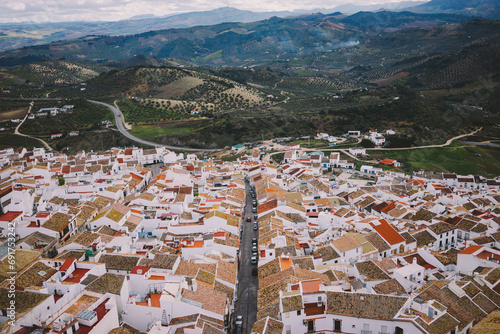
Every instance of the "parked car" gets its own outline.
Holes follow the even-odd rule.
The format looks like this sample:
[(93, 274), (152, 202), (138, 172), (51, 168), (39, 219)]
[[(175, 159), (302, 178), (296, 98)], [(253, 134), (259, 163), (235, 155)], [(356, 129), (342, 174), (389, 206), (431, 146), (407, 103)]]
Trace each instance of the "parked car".
[(235, 324), (237, 328), (238, 326), (241, 327), (243, 323), (243, 316), (241, 315), (237, 315), (235, 320)]
[(256, 231), (258, 230), (258, 225), (255, 221), (253, 225), (253, 230)]
[(251, 274), (253, 275), (251, 276), (257, 276), (258, 272), (258, 269), (256, 268), (252, 268)]
[(251, 221), (251, 217), (249, 215), (247, 218), (246, 216), (246, 221), (249, 222)]
[(252, 210), (253, 213), (257, 213), (257, 208), (254, 207)]
[(252, 253), (257, 253), (258, 251), (257, 247), (253, 245), (252, 248)]
[(254, 215), (253, 219), (254, 217), (254, 220), (256, 220), (258, 219), (258, 215)]
[(253, 265), (257, 264), (258, 260), (256, 255), (255, 255), (251, 257), (251, 264)]

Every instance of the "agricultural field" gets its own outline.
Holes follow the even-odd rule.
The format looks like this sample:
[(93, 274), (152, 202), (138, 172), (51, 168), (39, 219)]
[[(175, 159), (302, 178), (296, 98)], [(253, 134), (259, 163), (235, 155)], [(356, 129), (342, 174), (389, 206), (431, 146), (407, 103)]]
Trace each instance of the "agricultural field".
[[(145, 99), (137, 99), (140, 105), (151, 108), (155, 108), (165, 114), (165, 116), (172, 115), (177, 115), (177, 117), (182, 117), (179, 115), (183, 115), (183, 117), (187, 117), (187, 115), (190, 115), (191, 111), (197, 111), (201, 113), (214, 112), (216, 109), (215, 104), (195, 101), (188, 101), (180, 100), (147, 98)], [(148, 120), (141, 117), (137, 121)], [(164, 119), (168, 117), (163, 117), (159, 119)]]
[[(39, 136), (49, 135), (55, 133), (66, 133), (72, 131), (96, 130), (101, 128), (101, 122), (105, 120), (110, 120), (114, 119), (109, 109), (92, 104), (82, 99), (77, 100), (71, 100), (65, 101), (65, 103), (74, 105), (74, 109), (66, 113), (60, 113), (55, 116), (37, 117), (31, 120), (27, 119), (20, 128), (21, 133)], [(37, 103), (36, 101), (32, 109), (34, 111), (47, 106), (53, 107), (56, 102), (54, 101)]]
[(21, 108), (19, 109), (7, 111), (1, 111), (0, 114), (0, 122), (12, 120), (10, 119), (21, 119), (25, 116), (28, 109), (29, 108)]
[(197, 77), (187, 76), (188, 77), (183, 77), (171, 83), (164, 86), (159, 87), (158, 89), (160, 92), (155, 95), (156, 98), (163, 99), (167, 99), (176, 98), (183, 95), (183, 94), (199, 85), (203, 84), (203, 80)]
[(131, 134), (140, 138), (148, 140), (164, 136), (171, 136), (193, 134), (193, 129), (188, 126), (183, 126), (182, 123), (174, 122), (171, 126), (151, 125), (134, 125), (132, 130), (129, 131)]
[(20, 119), (24, 117), (29, 107), (29, 101), (4, 100), (0, 104), (0, 122), (10, 121), (12, 119)]
[(366, 151), (374, 158), (382, 159), (385, 158), (395, 159), (403, 163), (403, 167), (411, 171), (416, 171), (423, 169), (427, 171), (448, 172), (458, 173), (463, 175), (472, 174), (492, 177), (500, 175), (500, 166), (497, 161), (500, 161), (500, 148), (466, 145), (459, 143), (454, 143), (448, 147), (390, 151)]
[(74, 84), (82, 82), (95, 77), (101, 73), (109, 70), (110, 68), (105, 66), (93, 63), (64, 60), (58, 60), (54, 61), (49, 61), (34, 63), (23, 65), (16, 69), (11, 71), (10, 73), (29, 82), (40, 83), (49, 86), (68, 84)]
[(60, 151), (71, 154), (75, 154), (79, 151), (83, 150), (87, 151), (106, 150), (115, 147), (124, 147), (131, 146), (142, 147), (141, 144), (134, 142), (123, 136), (120, 132), (112, 130), (108, 130), (106, 131), (86, 131), (82, 132), (77, 136), (69, 136), (65, 134), (62, 138), (52, 140), (45, 138), (50, 145), (57, 150)]
[(0, 148), (11, 148), (24, 147), (28, 149), (35, 147), (43, 147), (43, 144), (39, 141), (35, 139), (30, 138), (18, 135), (10, 134), (0, 134)]
[(189, 118), (190, 114), (186, 113), (174, 112), (172, 108), (166, 108), (171, 105), (166, 103), (167, 100), (149, 99), (123, 99), (116, 102), (125, 117), (125, 121), (131, 123), (137, 123), (153, 121), (163, 121), (167, 120)]

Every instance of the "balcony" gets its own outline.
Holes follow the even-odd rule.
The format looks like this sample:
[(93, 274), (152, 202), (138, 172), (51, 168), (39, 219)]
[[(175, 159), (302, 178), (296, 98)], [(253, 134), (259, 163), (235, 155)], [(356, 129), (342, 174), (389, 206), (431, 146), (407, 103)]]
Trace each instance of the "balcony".
[(319, 303), (306, 303), (304, 304), (305, 314), (307, 316), (324, 314), (325, 312), (325, 304), (323, 303), (317, 304)]

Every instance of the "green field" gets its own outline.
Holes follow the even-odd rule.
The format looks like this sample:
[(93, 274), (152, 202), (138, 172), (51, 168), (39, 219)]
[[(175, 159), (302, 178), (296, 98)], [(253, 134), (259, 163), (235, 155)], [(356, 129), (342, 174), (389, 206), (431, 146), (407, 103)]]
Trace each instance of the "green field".
[(407, 167), (411, 170), (418, 170), (423, 169), (427, 171), (448, 172), (452, 172), (463, 175), (472, 174), (492, 177), (500, 175), (500, 149), (491, 147), (466, 145), (459, 143), (455, 143), (447, 147), (409, 150), (385, 151), (366, 151), (376, 158), (388, 158), (395, 159), (403, 163), (408, 163)]
[(166, 136), (179, 135), (187, 135), (193, 133), (192, 127), (163, 127), (155, 125), (134, 125), (132, 130), (128, 131), (133, 135), (138, 137), (142, 139), (150, 139), (158, 137)]

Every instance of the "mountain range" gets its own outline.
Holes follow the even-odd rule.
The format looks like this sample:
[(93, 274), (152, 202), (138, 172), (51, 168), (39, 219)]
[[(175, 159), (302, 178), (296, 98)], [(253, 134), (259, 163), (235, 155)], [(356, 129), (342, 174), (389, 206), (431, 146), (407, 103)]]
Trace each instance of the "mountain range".
[(135, 34), (157, 30), (219, 24), (227, 22), (240, 22), (245, 23), (268, 19), (275, 16), (283, 18), (288, 17), (306, 15), (314, 13), (327, 13), (340, 12), (346, 14), (351, 14), (363, 11), (369, 11), (374, 12), (387, 10), (394, 11), (409, 11), (417, 13), (440, 13), (457, 14), (472, 17), (482, 17), (492, 19), (500, 18), (498, 0), (432, 0), (430, 1), (405, 1), (382, 4), (365, 5), (345, 4), (330, 8), (319, 8), (311, 10), (278, 11), (270, 12), (258, 12), (242, 10), (231, 7), (225, 7), (207, 11), (191, 12), (165, 16), (141, 15), (125, 20), (110, 22), (59, 22), (37, 23), (30, 22), (16, 23), (0, 23), (0, 51), (19, 48), (27, 46), (44, 44), (56, 41), (77, 38), (89, 35), (104, 35), (111, 36)]
[(339, 12), (328, 14), (317, 14), (286, 18), (273, 17), (266, 20), (247, 23), (223, 23), (215, 25), (176, 29), (157, 30), (139, 34), (119, 36), (90, 36), (2, 52), (0, 56), (0, 66), (18, 65), (36, 60), (47, 60), (63, 58), (77, 60), (88, 60), (101, 62), (111, 60), (122, 60), (139, 55), (163, 58), (173, 58), (198, 64), (217, 66), (225, 65), (238, 66), (250, 66), (309, 55), (320, 52), (329, 52), (348, 46), (353, 46), (383, 35), (390, 34), (402, 29), (430, 27), (445, 24), (454, 24), (470, 20), (470, 18), (453, 14), (417, 14), (409, 12), (361, 12), (348, 16)]

